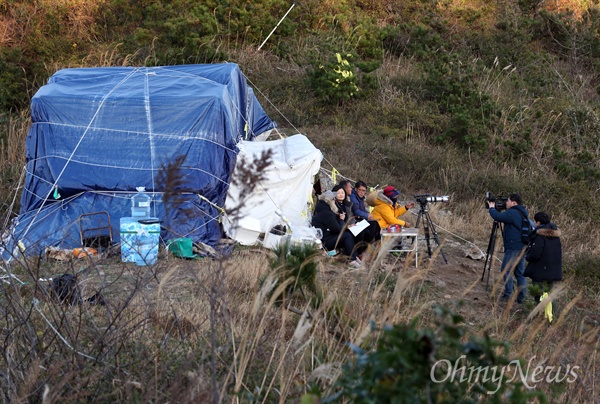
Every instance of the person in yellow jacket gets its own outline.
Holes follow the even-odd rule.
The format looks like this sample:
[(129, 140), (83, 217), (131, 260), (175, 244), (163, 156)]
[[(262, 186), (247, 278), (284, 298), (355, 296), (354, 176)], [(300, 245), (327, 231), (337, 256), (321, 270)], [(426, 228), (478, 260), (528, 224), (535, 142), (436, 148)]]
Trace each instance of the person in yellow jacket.
[(415, 206), (414, 202), (410, 202), (409, 204), (402, 206), (398, 206), (397, 199), (400, 193), (394, 186), (388, 186), (381, 190), (378, 191), (374, 203), (374, 208), (372, 212), (373, 219), (378, 221), (381, 229), (385, 229), (390, 225), (400, 225), (404, 227), (411, 227), (410, 223), (398, 218)]

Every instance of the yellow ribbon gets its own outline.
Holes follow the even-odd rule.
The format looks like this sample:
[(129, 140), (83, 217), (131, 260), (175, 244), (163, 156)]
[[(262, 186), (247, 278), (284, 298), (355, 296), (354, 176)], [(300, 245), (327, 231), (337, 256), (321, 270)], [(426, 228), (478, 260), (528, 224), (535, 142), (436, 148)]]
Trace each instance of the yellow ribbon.
[[(311, 212), (315, 209), (314, 208), (315, 205), (312, 193), (312, 191), (309, 195), (308, 208)], [(308, 212), (306, 212), (306, 216), (308, 219)], [(304, 212), (307, 210), (303, 210), (303, 218), (304, 216)]]
[[(549, 323), (552, 323), (553, 319), (552, 308), (552, 302), (550, 301), (546, 306), (544, 312), (545, 310), (545, 314), (544, 315), (547, 320), (548, 318)], [(541, 302), (545, 299), (548, 298), (548, 294), (546, 291), (540, 298), (540, 302)]]
[(336, 184), (337, 182), (336, 178), (338, 173), (340, 172), (336, 170), (338, 169), (332, 168), (332, 175), (331, 173), (333, 183)]

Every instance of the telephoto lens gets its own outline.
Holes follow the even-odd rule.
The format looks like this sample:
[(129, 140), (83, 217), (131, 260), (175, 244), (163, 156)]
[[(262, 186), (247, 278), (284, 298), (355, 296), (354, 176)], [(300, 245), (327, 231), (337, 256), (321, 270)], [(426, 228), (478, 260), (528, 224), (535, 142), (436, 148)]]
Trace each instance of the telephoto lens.
[(429, 196), (426, 198), (428, 202), (433, 203), (440, 202), (445, 203), (449, 202), (449, 196), (447, 195), (443, 195), (445, 196)]

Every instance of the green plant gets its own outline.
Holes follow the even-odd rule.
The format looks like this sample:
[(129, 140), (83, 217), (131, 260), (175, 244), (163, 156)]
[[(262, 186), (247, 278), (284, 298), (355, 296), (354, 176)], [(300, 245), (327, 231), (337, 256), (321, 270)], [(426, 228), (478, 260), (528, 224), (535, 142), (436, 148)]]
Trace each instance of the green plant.
[(516, 371), (516, 361), (508, 360), (509, 348), (507, 343), (493, 340), (488, 336), (469, 335), (461, 317), (448, 309), (439, 306), (434, 308), (436, 316), (435, 328), (419, 328), (417, 317), (408, 323), (385, 327), (374, 351), (367, 351), (359, 347), (352, 347), (355, 353), (354, 360), (345, 366), (343, 373), (338, 382), (339, 389), (335, 399), (346, 399), (356, 403), (471, 402), (481, 401), (501, 403), (507, 395), (513, 402), (526, 402), (529, 398), (536, 397), (545, 403), (545, 397), (539, 389), (526, 391), (518, 379), (511, 383), (505, 374), (494, 380), (489, 372), (506, 371), (513, 365), (511, 373)]
[(26, 89), (25, 74), (23, 70), (19, 68), (18, 61), (20, 57), (18, 49), (0, 48), (0, 112), (9, 110), (23, 108), (26, 104), (28, 95)]
[(500, 114), (499, 108), (486, 91), (477, 87), (478, 72), (482, 69), (481, 62), (463, 63), (458, 54), (448, 53), (445, 58), (434, 59), (430, 62), (425, 64), (425, 88), (428, 97), (436, 101), (442, 112), (450, 115), (450, 122), (443, 132), (435, 139), (442, 143), (451, 142), (465, 148), (483, 151), (488, 144), (490, 129), (496, 125)]
[(357, 68), (350, 62), (353, 58), (353, 55), (349, 53), (342, 55), (336, 52), (335, 59), (325, 64), (320, 64), (313, 69), (309, 74), (310, 83), (317, 95), (325, 101), (334, 104), (338, 104), (343, 101), (357, 96), (359, 91), (358, 82), (358, 78), (356, 74)]
[(600, 292), (600, 258), (590, 254), (583, 254), (576, 257), (575, 259), (565, 262), (564, 269), (564, 275), (574, 277), (576, 282), (583, 287), (595, 292)]
[(319, 263), (318, 259), (320, 255), (319, 249), (315, 244), (309, 243), (295, 243), (287, 240), (278, 244), (272, 251), (276, 254), (270, 261), (270, 266), (276, 277), (279, 285), (290, 283), (282, 292), (282, 295), (276, 298), (288, 299), (298, 291), (303, 295), (305, 290), (312, 292), (318, 297), (319, 293), (316, 279)]

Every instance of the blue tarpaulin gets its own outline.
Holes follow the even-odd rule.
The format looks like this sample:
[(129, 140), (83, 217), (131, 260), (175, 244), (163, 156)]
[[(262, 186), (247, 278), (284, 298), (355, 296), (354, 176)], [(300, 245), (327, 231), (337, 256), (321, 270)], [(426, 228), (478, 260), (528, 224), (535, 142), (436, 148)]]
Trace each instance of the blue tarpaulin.
[[(213, 246), (221, 236), (218, 220), (220, 209), (224, 204), (232, 171), (235, 165), (238, 142), (250, 139), (275, 127), (259, 103), (238, 66), (232, 63), (221, 64), (156, 67), (110, 67), (63, 69), (54, 74), (32, 99), (31, 106), (32, 124), (26, 140), (27, 165), (20, 214), (15, 223), (9, 245), (21, 240), (28, 250), (39, 254), (47, 246), (70, 248), (81, 246), (78, 219), (81, 214), (104, 211), (109, 213), (115, 241), (118, 241), (118, 225), (120, 217), (130, 216), (130, 199), (137, 187), (145, 187), (152, 199), (152, 215), (162, 220), (162, 237), (166, 240), (177, 237), (187, 237)], [(176, 161), (180, 162), (175, 178), (168, 187), (164, 167)], [(173, 204), (163, 204), (165, 190), (181, 191)]]

